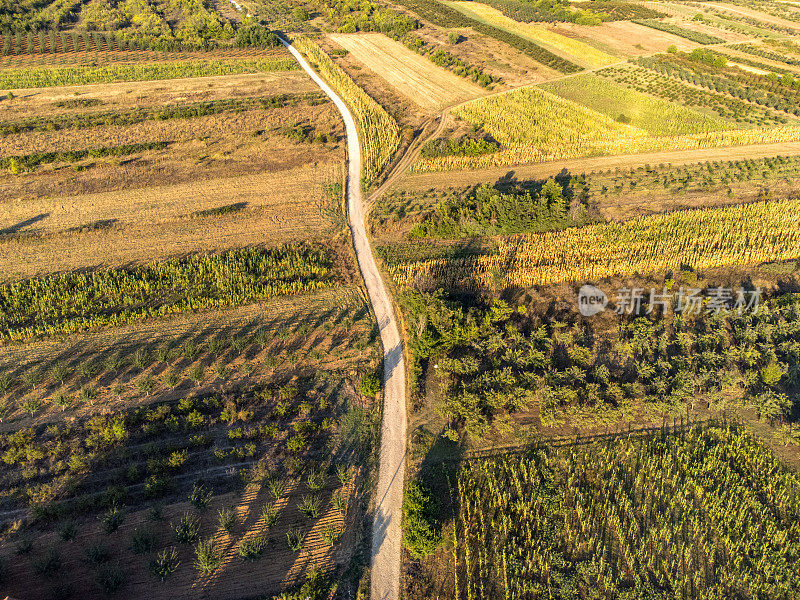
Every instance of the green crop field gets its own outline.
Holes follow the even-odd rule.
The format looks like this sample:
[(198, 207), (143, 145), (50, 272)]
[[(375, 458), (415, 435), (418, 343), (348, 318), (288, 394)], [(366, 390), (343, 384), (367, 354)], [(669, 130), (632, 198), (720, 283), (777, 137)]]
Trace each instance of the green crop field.
[(800, 533), (795, 522), (800, 514), (800, 480), (746, 432), (733, 427), (710, 426), (640, 437), (621, 437), (602, 442), (539, 449), (527, 455), (466, 462), (452, 492), (456, 499), (453, 568), (446, 586), (458, 598), (508, 597), (513, 598), (553, 597), (572, 598), (611, 597), (644, 598), (687, 597), (695, 598), (754, 597), (773, 599), (793, 597), (800, 593), (800, 583), (794, 570), (800, 549)]
[(730, 129), (732, 125), (728, 121), (701, 113), (683, 106), (618, 85), (611, 81), (595, 75), (581, 75), (574, 77), (544, 84), (540, 87), (561, 97), (581, 104), (617, 120), (645, 130), (652, 136), (678, 135), (700, 133)]

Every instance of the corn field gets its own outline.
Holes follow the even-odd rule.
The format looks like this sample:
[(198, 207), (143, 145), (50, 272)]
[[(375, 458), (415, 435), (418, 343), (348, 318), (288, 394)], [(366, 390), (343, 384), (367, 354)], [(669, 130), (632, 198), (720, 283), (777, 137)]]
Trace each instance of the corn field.
[(688, 210), (637, 218), (630, 221), (597, 224), (584, 227), (500, 239), (497, 252), (489, 255), (456, 259), (438, 259), (402, 264), (388, 269), (397, 284), (424, 287), (435, 285), (473, 289), (490, 288), (499, 280), (501, 285), (527, 287), (567, 281), (599, 280), (605, 277), (654, 273), (680, 269), (682, 264), (698, 269), (800, 258), (800, 229), (797, 225), (800, 208), (800, 199), (782, 200), (711, 209)]
[(788, 125), (762, 129), (737, 129), (678, 135), (650, 135), (643, 129), (619, 122), (610, 117), (536, 87), (527, 87), (476, 100), (453, 109), (452, 115), (469, 123), (482, 126), (502, 146), (499, 152), (475, 157), (451, 156), (416, 160), (412, 170), (416, 172), (426, 172), (484, 168), (541, 162), (590, 156), (611, 155), (676, 150), (689, 150), (724, 146), (786, 142), (800, 140), (800, 127)]
[(254, 248), (235, 250), (220, 254), (195, 255), (188, 258), (159, 262), (135, 269), (116, 268), (85, 273), (69, 272), (0, 286), (0, 338), (19, 340), (41, 335), (73, 332), (97, 326), (117, 325), (152, 317), (205, 308), (231, 306), (279, 295), (305, 292), (333, 285), (337, 280), (330, 250), (322, 246), (296, 245), (267, 250)]
[(732, 426), (714, 425), (646, 435), (631, 435), (606, 441), (545, 448), (527, 454), (466, 462), (451, 492), (456, 503), (454, 569), (449, 575), (454, 593), (449, 596), (458, 600), (560, 598), (648, 598), (761, 599), (796, 598), (800, 592), (800, 580), (797, 576), (800, 556), (800, 480), (750, 435)]
[(362, 178), (366, 186), (374, 182), (386, 166), (400, 143), (399, 130), (397, 123), (380, 105), (360, 88), (318, 45), (308, 38), (299, 38), (293, 43), (308, 59), (310, 63), (343, 99), (351, 109), (359, 130), (363, 159), (363, 169)]
[(90, 67), (18, 68), (3, 69), (0, 73), (0, 89), (16, 89), (109, 83), (119, 81), (140, 81), (227, 75), (262, 72), (295, 70), (299, 67), (292, 59), (283, 57), (260, 59), (179, 61), (132, 64), (120, 64)]

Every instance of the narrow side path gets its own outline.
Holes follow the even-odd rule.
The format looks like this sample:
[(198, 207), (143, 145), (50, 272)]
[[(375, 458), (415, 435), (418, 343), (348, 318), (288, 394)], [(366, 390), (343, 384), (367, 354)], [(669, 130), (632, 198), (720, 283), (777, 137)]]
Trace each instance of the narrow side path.
[(401, 524), (406, 445), (406, 380), (401, 338), (391, 302), (374, 259), (366, 232), (361, 186), (362, 159), (357, 129), (349, 108), (330, 86), (313, 70), (303, 56), (289, 43), (282, 41), (303, 69), (332, 100), (344, 119), (347, 139), (348, 176), (346, 188), (349, 222), (358, 262), (378, 324), (384, 351), (384, 394), (379, 473), (372, 537), (371, 596), (373, 600), (399, 600), (402, 537)]

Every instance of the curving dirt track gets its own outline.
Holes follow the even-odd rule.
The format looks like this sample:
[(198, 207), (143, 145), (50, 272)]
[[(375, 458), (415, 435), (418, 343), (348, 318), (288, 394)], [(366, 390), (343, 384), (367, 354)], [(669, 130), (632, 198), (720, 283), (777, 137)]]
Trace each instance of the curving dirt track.
[(354, 120), (346, 104), (313, 70), (299, 52), (284, 40), (285, 45), (304, 70), (333, 101), (344, 119), (347, 137), (348, 165), (347, 192), (349, 220), (357, 258), (379, 328), (384, 351), (384, 397), (377, 499), (373, 524), (372, 549), (371, 594), (372, 600), (398, 600), (400, 596), (401, 543), (401, 523), (406, 444), (406, 390), (405, 369), (401, 339), (392, 304), (373, 256), (366, 232), (360, 179), (362, 162), (358, 134)]

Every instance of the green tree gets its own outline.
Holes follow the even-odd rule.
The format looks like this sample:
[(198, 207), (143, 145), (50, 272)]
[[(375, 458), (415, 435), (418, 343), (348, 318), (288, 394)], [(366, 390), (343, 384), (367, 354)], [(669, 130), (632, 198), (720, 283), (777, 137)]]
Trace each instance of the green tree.
[(405, 494), (403, 504), (403, 537), (404, 543), (412, 557), (418, 559), (423, 558), (433, 553), (441, 543), (441, 535), (435, 517), (435, 510), (430, 496), (420, 483), (412, 482), (408, 487)]

